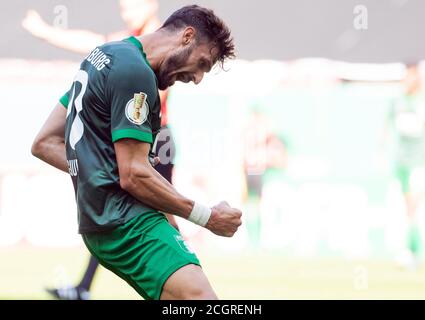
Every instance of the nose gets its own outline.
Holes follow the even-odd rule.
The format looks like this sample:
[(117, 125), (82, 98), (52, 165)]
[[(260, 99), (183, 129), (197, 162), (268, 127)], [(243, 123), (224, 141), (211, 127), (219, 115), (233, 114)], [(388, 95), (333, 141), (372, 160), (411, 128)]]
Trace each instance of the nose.
[(198, 84), (202, 81), (204, 74), (204, 72), (199, 72), (195, 74), (193, 82), (197, 85)]

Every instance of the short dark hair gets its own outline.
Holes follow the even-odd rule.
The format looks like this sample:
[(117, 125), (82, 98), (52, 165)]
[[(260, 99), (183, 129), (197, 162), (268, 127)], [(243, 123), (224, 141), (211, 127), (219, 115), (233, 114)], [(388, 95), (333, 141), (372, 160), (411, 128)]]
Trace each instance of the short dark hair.
[(201, 7), (197, 5), (190, 5), (181, 8), (173, 13), (163, 24), (161, 28), (173, 30), (190, 26), (195, 28), (198, 34), (197, 35), (198, 39), (206, 39), (209, 41), (213, 42), (214, 47), (218, 48), (218, 54), (217, 61), (223, 66), (224, 61), (235, 57), (234, 45), (229, 28), (225, 24), (212, 10)]

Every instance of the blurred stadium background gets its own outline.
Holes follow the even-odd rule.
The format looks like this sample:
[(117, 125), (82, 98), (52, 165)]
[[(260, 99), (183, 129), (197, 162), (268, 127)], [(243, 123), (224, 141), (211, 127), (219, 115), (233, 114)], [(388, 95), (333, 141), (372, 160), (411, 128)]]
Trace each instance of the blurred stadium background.
[[(259, 5), (257, 1), (171, 1), (159, 0), (159, 14), (161, 20), (183, 4), (196, 3), (212, 8), (227, 22), (233, 31), (239, 54), (238, 59), (226, 65), (227, 72), (213, 70), (199, 86), (178, 84), (169, 91), (169, 118), (177, 146), (175, 185), (185, 195), (210, 204), (225, 199), (244, 210), (244, 226), (233, 239), (218, 238), (180, 219), (181, 231), (198, 254), (220, 298), (236, 299), (425, 299), (424, 249), (420, 236), (425, 234), (424, 174), (419, 165), (411, 181), (421, 197), (416, 210), (415, 265), (410, 262), (407, 242), (409, 226), (401, 185), (394, 174), (397, 153), (396, 132), (384, 133), (394, 101), (403, 94), (403, 80), (406, 74), (405, 62), (418, 61), (421, 79), (425, 76), (422, 60), (425, 55), (425, 44), (418, 36), (425, 26), (421, 14), (425, 8), (425, 2), (409, 0), (361, 1), (368, 14), (367, 29), (358, 30), (352, 26), (358, 1), (289, 1), (265, 0)], [(84, 54), (59, 48), (36, 36), (22, 26), (29, 9), (36, 10), (46, 22), (52, 24), (64, 7), (67, 14), (67, 28), (92, 30), (104, 34), (126, 28), (120, 14), (119, 1), (20, 1), (3, 3), (0, 15), (3, 34), (0, 44), (0, 100), (0, 134), (0, 299), (47, 299), (44, 287), (73, 284), (81, 275), (89, 255), (77, 233), (76, 210), (72, 186), (68, 176), (49, 167), (31, 156), (30, 150), (33, 139), (58, 99), (68, 88)], [(94, 281), (92, 299), (130, 299), (138, 297), (129, 286), (103, 268)], [(259, 176), (263, 185), (261, 196), (246, 182), (247, 163), (254, 157), (275, 157), (280, 164), (264, 165), (254, 175)], [(258, 155), (258, 147), (271, 135), (277, 138), (279, 147)]]

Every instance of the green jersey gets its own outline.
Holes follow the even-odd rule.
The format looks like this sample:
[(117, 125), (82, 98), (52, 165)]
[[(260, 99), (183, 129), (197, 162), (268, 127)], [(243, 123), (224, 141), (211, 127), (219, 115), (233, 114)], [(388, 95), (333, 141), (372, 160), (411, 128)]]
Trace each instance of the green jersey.
[(127, 222), (135, 216), (153, 210), (151, 208), (134, 198), (120, 187), (119, 176), (114, 144), (118, 139), (131, 138), (152, 144), (160, 128), (160, 103), (157, 79), (146, 57), (141, 43), (133, 37), (120, 41), (108, 43), (94, 49), (83, 61), (70, 89), (60, 100), (67, 109), (65, 134), (66, 154), (69, 170), (74, 186), (78, 211), (79, 233), (101, 232), (112, 229)]
[(396, 157), (399, 164), (411, 167), (425, 165), (425, 97), (421, 94), (416, 94), (414, 95), (405, 95), (395, 100), (392, 104), (390, 111), (390, 120), (393, 124), (396, 133), (397, 145)]

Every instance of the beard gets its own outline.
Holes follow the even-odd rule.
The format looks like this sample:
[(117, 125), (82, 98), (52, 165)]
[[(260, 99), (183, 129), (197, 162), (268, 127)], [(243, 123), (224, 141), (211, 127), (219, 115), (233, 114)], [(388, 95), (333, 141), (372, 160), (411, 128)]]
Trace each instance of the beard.
[(178, 69), (185, 66), (193, 50), (193, 44), (192, 46), (181, 49), (176, 52), (172, 53), (172, 55), (164, 61), (160, 69), (156, 74), (158, 81), (158, 88), (161, 90), (165, 90), (170, 86), (174, 84), (175, 80), (176, 74), (172, 75), (173, 72)]

